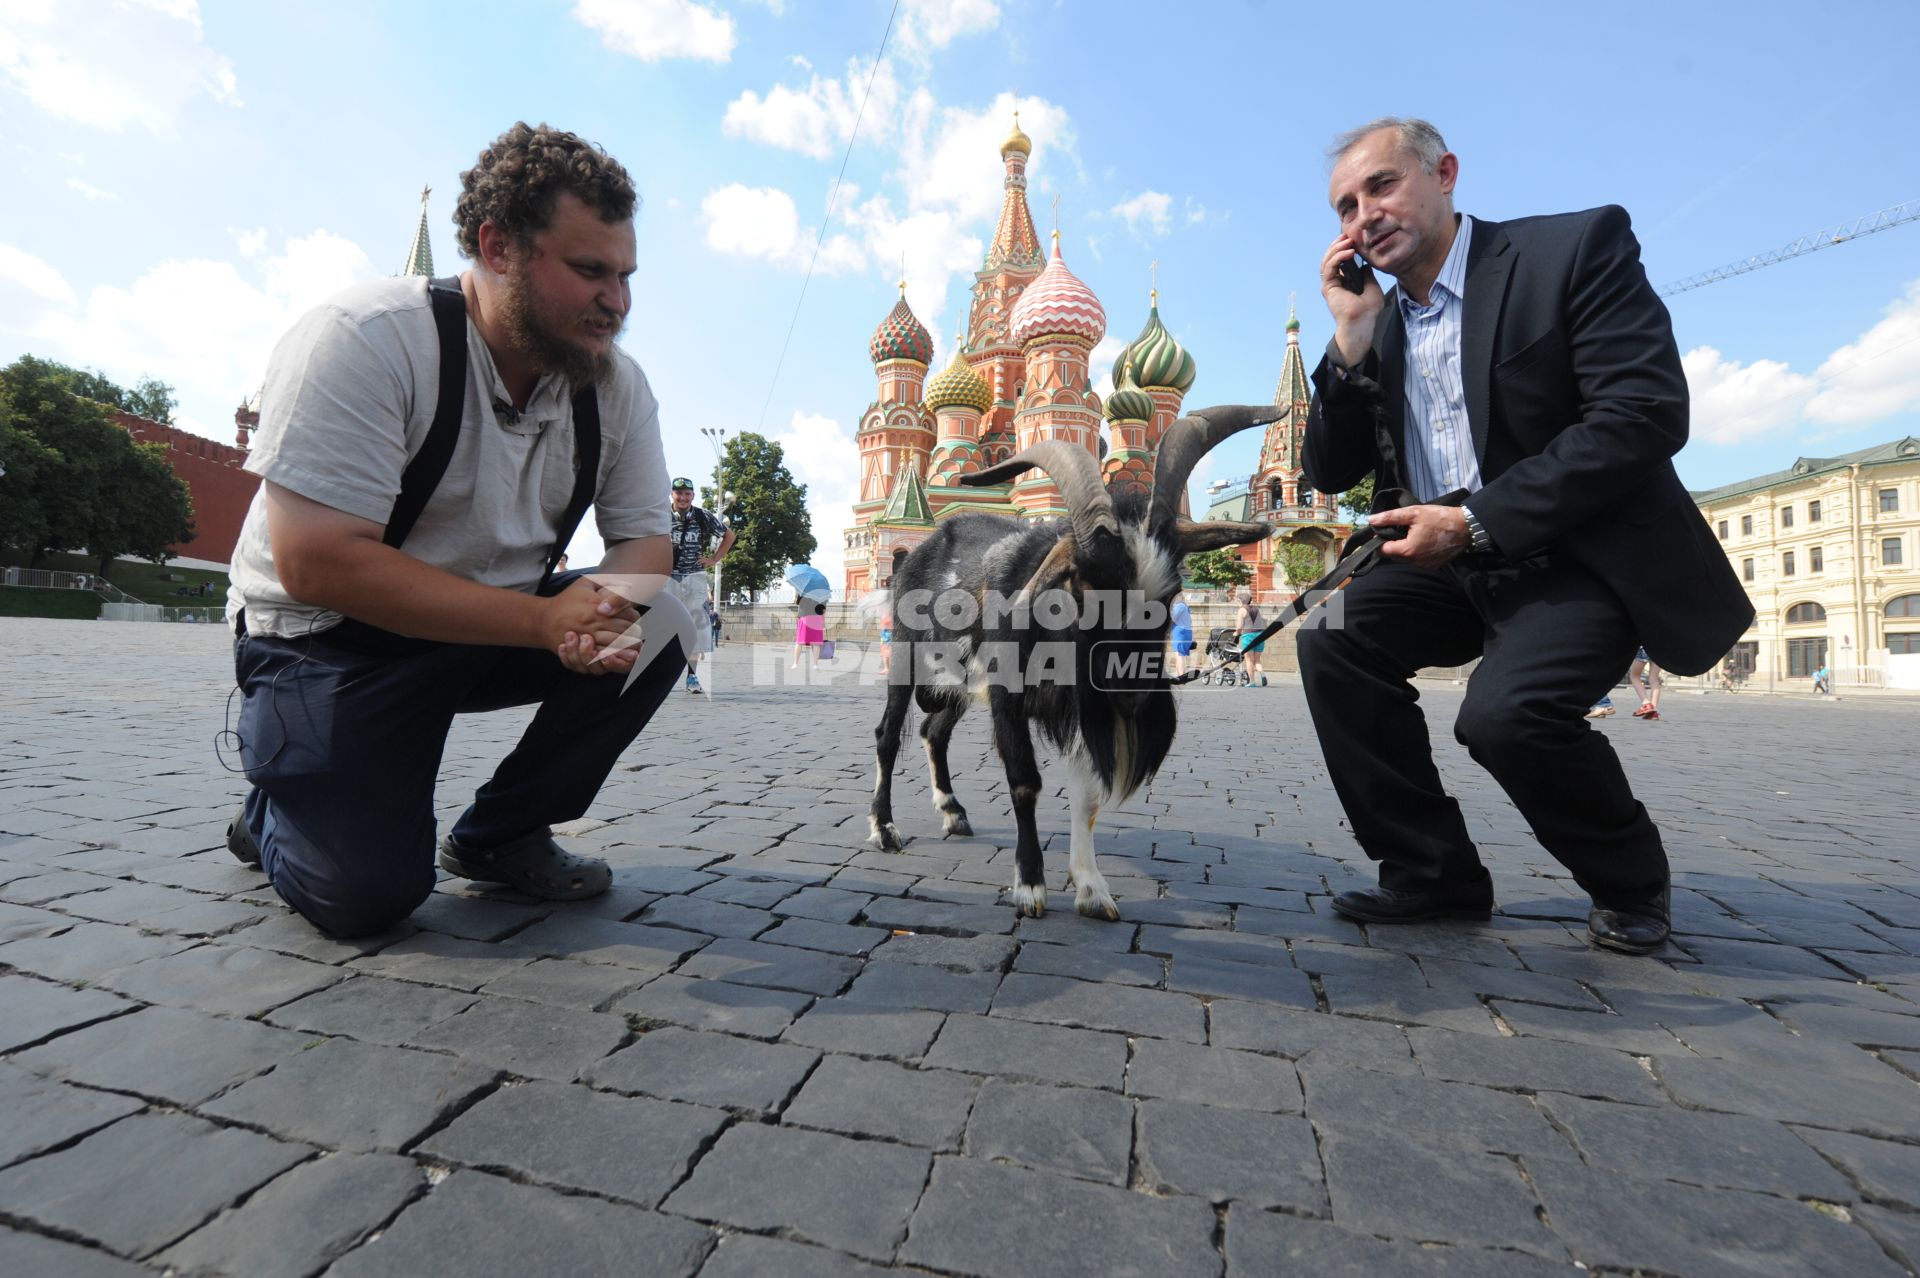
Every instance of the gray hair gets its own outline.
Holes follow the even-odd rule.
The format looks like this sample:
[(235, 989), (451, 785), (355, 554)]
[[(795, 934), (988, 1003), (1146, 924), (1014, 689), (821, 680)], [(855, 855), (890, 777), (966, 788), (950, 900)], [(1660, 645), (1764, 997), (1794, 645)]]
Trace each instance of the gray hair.
[(1373, 133), (1390, 128), (1397, 132), (1402, 150), (1416, 159), (1425, 172), (1431, 173), (1448, 148), (1436, 126), (1422, 119), (1406, 117), (1382, 117), (1337, 136), (1328, 152), (1331, 163), (1336, 165), (1354, 147)]

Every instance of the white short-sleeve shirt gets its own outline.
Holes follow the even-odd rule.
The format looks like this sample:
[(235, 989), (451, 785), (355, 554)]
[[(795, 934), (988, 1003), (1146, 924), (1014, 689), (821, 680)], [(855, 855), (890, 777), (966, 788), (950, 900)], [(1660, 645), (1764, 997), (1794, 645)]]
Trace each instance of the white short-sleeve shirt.
[[(439, 342), (424, 278), (404, 277), (353, 286), (302, 317), (278, 343), (270, 360), (261, 396), (260, 421), (245, 469), (290, 491), (351, 515), (385, 524), (397, 497), (405, 465), (424, 443), (438, 400)], [(570, 388), (557, 374), (542, 377), (523, 412), (515, 414), (489, 350), (469, 317), (464, 411), (460, 435), (445, 473), (402, 547), (403, 553), (480, 584), (530, 592), (537, 587), (573, 489), (577, 463)], [(657, 404), (639, 364), (616, 347), (611, 375), (596, 388), (602, 437), (594, 516), (605, 543), (667, 534), (671, 510)], [(275, 571), (261, 492), (253, 500), (235, 551), (228, 602), (229, 622), (244, 606), (249, 633), (293, 638), (338, 624), (341, 615), (292, 600)]]

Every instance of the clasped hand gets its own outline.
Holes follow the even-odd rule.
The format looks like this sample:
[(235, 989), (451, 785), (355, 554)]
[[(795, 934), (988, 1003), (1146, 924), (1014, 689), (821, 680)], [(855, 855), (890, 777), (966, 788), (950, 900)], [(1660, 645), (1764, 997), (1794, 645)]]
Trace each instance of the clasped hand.
[(580, 674), (625, 674), (631, 671), (640, 651), (637, 645), (608, 651), (639, 619), (638, 608), (620, 592), (597, 585), (583, 578), (543, 601), (545, 613), (542, 624), (545, 643), (567, 669)]

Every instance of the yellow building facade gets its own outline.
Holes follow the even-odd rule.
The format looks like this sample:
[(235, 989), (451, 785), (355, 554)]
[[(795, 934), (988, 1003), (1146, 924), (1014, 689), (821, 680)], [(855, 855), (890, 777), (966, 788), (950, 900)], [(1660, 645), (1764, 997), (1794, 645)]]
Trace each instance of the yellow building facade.
[(1692, 494), (1756, 607), (1756, 620), (1726, 660), (1730, 673), (1770, 683), (1808, 681), (1822, 666), (1832, 668), (1837, 681), (1904, 686), (1920, 662), (1920, 440), (1911, 437), (1836, 457), (1801, 458), (1787, 470)]

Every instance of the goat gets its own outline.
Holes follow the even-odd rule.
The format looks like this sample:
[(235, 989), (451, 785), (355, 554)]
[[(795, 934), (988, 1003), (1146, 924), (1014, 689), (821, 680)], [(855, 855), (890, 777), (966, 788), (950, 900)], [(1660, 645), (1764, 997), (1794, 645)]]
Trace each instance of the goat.
[(893, 852), (903, 848), (892, 814), (891, 779), (910, 698), (919, 704), (934, 801), (948, 836), (972, 834), (965, 810), (953, 792), (947, 757), (950, 736), (973, 695), (985, 694), (1018, 828), (1013, 903), (1020, 914), (1037, 917), (1046, 911), (1046, 890), (1034, 809), (1042, 785), (1029, 727), (1036, 722), (1067, 763), (1072, 820), (1068, 883), (1079, 914), (1116, 921), (1120, 915), (1093, 855), (1093, 824), (1102, 805), (1122, 801), (1156, 774), (1176, 733), (1174, 697), (1160, 667), (1184, 555), (1258, 540), (1273, 531), (1267, 523), (1195, 522), (1179, 514), (1188, 477), (1201, 456), (1237, 431), (1274, 421), (1286, 409), (1229, 406), (1206, 409), (1172, 422), (1160, 444), (1152, 492), (1109, 493), (1088, 450), (1062, 441), (1040, 441), (1016, 456), (960, 480), (973, 487), (1003, 483), (1036, 466), (1053, 478), (1069, 511), (1067, 526), (971, 512), (946, 520), (895, 572), (893, 582), (894, 652), (885, 711), (875, 731), (877, 771), (867, 846)]

